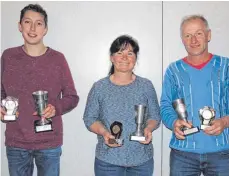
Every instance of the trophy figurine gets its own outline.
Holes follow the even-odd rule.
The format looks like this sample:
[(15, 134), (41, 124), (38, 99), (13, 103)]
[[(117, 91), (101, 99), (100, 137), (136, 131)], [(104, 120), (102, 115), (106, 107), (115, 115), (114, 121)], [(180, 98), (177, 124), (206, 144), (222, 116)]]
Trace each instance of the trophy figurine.
[(215, 110), (213, 108), (206, 106), (203, 107), (203, 108), (199, 110), (199, 115), (201, 122), (200, 129), (202, 130), (210, 126), (211, 126), (212, 119), (213, 121), (215, 118)]
[(116, 121), (112, 123), (110, 127), (111, 133), (115, 138), (116, 139), (109, 139), (109, 143), (112, 144), (118, 144), (122, 145), (123, 143), (123, 139), (120, 139), (122, 131), (122, 124), (123, 123), (119, 122)]
[[(172, 104), (178, 116), (178, 119), (183, 120), (188, 123), (188, 114), (186, 110), (186, 105), (185, 107), (184, 99), (182, 98), (180, 99), (178, 99), (174, 100)], [(199, 132), (199, 128), (197, 127), (187, 128), (189, 127), (182, 127), (182, 131), (184, 132), (184, 135), (188, 135)]]
[(52, 131), (52, 123), (51, 119), (47, 119), (43, 117), (43, 112), (47, 106), (48, 102), (48, 92), (46, 91), (38, 90), (40, 91), (33, 92), (32, 95), (34, 99), (36, 108), (38, 114), (41, 118), (40, 120), (36, 120), (34, 123), (35, 132), (37, 133), (40, 132)]
[(2, 105), (5, 110), (6, 110), (6, 113), (3, 118), (4, 121), (16, 121), (16, 114), (18, 107), (18, 99), (14, 97), (10, 96), (7, 96), (6, 98), (2, 100)]
[(146, 108), (146, 106), (142, 105), (135, 105), (135, 120), (137, 127), (136, 126), (136, 130), (132, 135), (131, 133), (130, 140), (135, 141), (145, 141), (146, 139), (144, 135), (143, 126), (145, 118)]

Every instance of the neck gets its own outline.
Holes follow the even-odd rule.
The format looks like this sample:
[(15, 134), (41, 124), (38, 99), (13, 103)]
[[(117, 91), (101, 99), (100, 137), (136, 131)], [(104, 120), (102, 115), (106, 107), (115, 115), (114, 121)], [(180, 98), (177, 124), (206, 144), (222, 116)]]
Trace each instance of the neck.
[(114, 74), (110, 76), (111, 81), (115, 84), (120, 85), (127, 85), (131, 83), (135, 80), (136, 76), (131, 72), (132, 73), (114, 73)]
[(44, 54), (46, 52), (47, 48), (42, 42), (41, 44), (37, 45), (24, 44), (23, 49), (28, 55), (33, 56), (40, 56)]
[(199, 65), (207, 61), (208, 59), (209, 61), (210, 53), (206, 52), (207, 53), (204, 53), (200, 55), (196, 56), (188, 55), (187, 58), (188, 62), (194, 65)]

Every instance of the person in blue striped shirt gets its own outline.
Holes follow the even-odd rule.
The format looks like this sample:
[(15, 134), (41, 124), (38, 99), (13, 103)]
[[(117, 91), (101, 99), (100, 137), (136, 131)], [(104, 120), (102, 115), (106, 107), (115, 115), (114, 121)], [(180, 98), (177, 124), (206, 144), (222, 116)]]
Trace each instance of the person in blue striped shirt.
[[(187, 52), (187, 56), (170, 64), (166, 70), (164, 77), (162, 92), (160, 103), (160, 108), (163, 124), (173, 132), (170, 144), (171, 151), (170, 156), (170, 176), (198, 176), (202, 173), (206, 176), (229, 176), (229, 99), (229, 59), (218, 55), (212, 54), (208, 51), (208, 44), (211, 39), (211, 31), (207, 21), (202, 15), (192, 15), (184, 18), (180, 26), (181, 38)], [(197, 133), (189, 135), (185, 135), (181, 127), (201, 126), (202, 122), (201, 118), (206, 116), (201, 113), (205, 106), (214, 109), (215, 117), (207, 128), (201, 130)], [(188, 116), (187, 121), (178, 119), (178, 116), (175, 111), (172, 104), (175, 99), (182, 99), (184, 100)]]

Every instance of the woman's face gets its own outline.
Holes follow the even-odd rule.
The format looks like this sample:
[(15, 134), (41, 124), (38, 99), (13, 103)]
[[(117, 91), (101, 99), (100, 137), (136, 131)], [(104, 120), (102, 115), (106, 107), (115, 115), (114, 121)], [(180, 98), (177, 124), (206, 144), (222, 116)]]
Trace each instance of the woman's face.
[(123, 72), (123, 73), (127, 72), (132, 72), (136, 63), (136, 56), (131, 45), (129, 44), (127, 44), (125, 48), (121, 49), (117, 52), (112, 55), (110, 59), (114, 66), (114, 73), (119, 72)]

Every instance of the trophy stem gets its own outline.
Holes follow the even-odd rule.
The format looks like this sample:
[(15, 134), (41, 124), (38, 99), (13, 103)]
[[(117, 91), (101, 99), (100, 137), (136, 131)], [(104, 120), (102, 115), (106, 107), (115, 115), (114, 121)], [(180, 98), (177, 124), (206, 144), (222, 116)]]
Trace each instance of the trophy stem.
[(45, 125), (45, 118), (43, 117), (41, 117), (41, 122), (40, 120), (41, 124), (41, 125)]
[(138, 125), (137, 126), (136, 133), (134, 133), (138, 136), (143, 136), (142, 127), (142, 125), (140, 124)]

